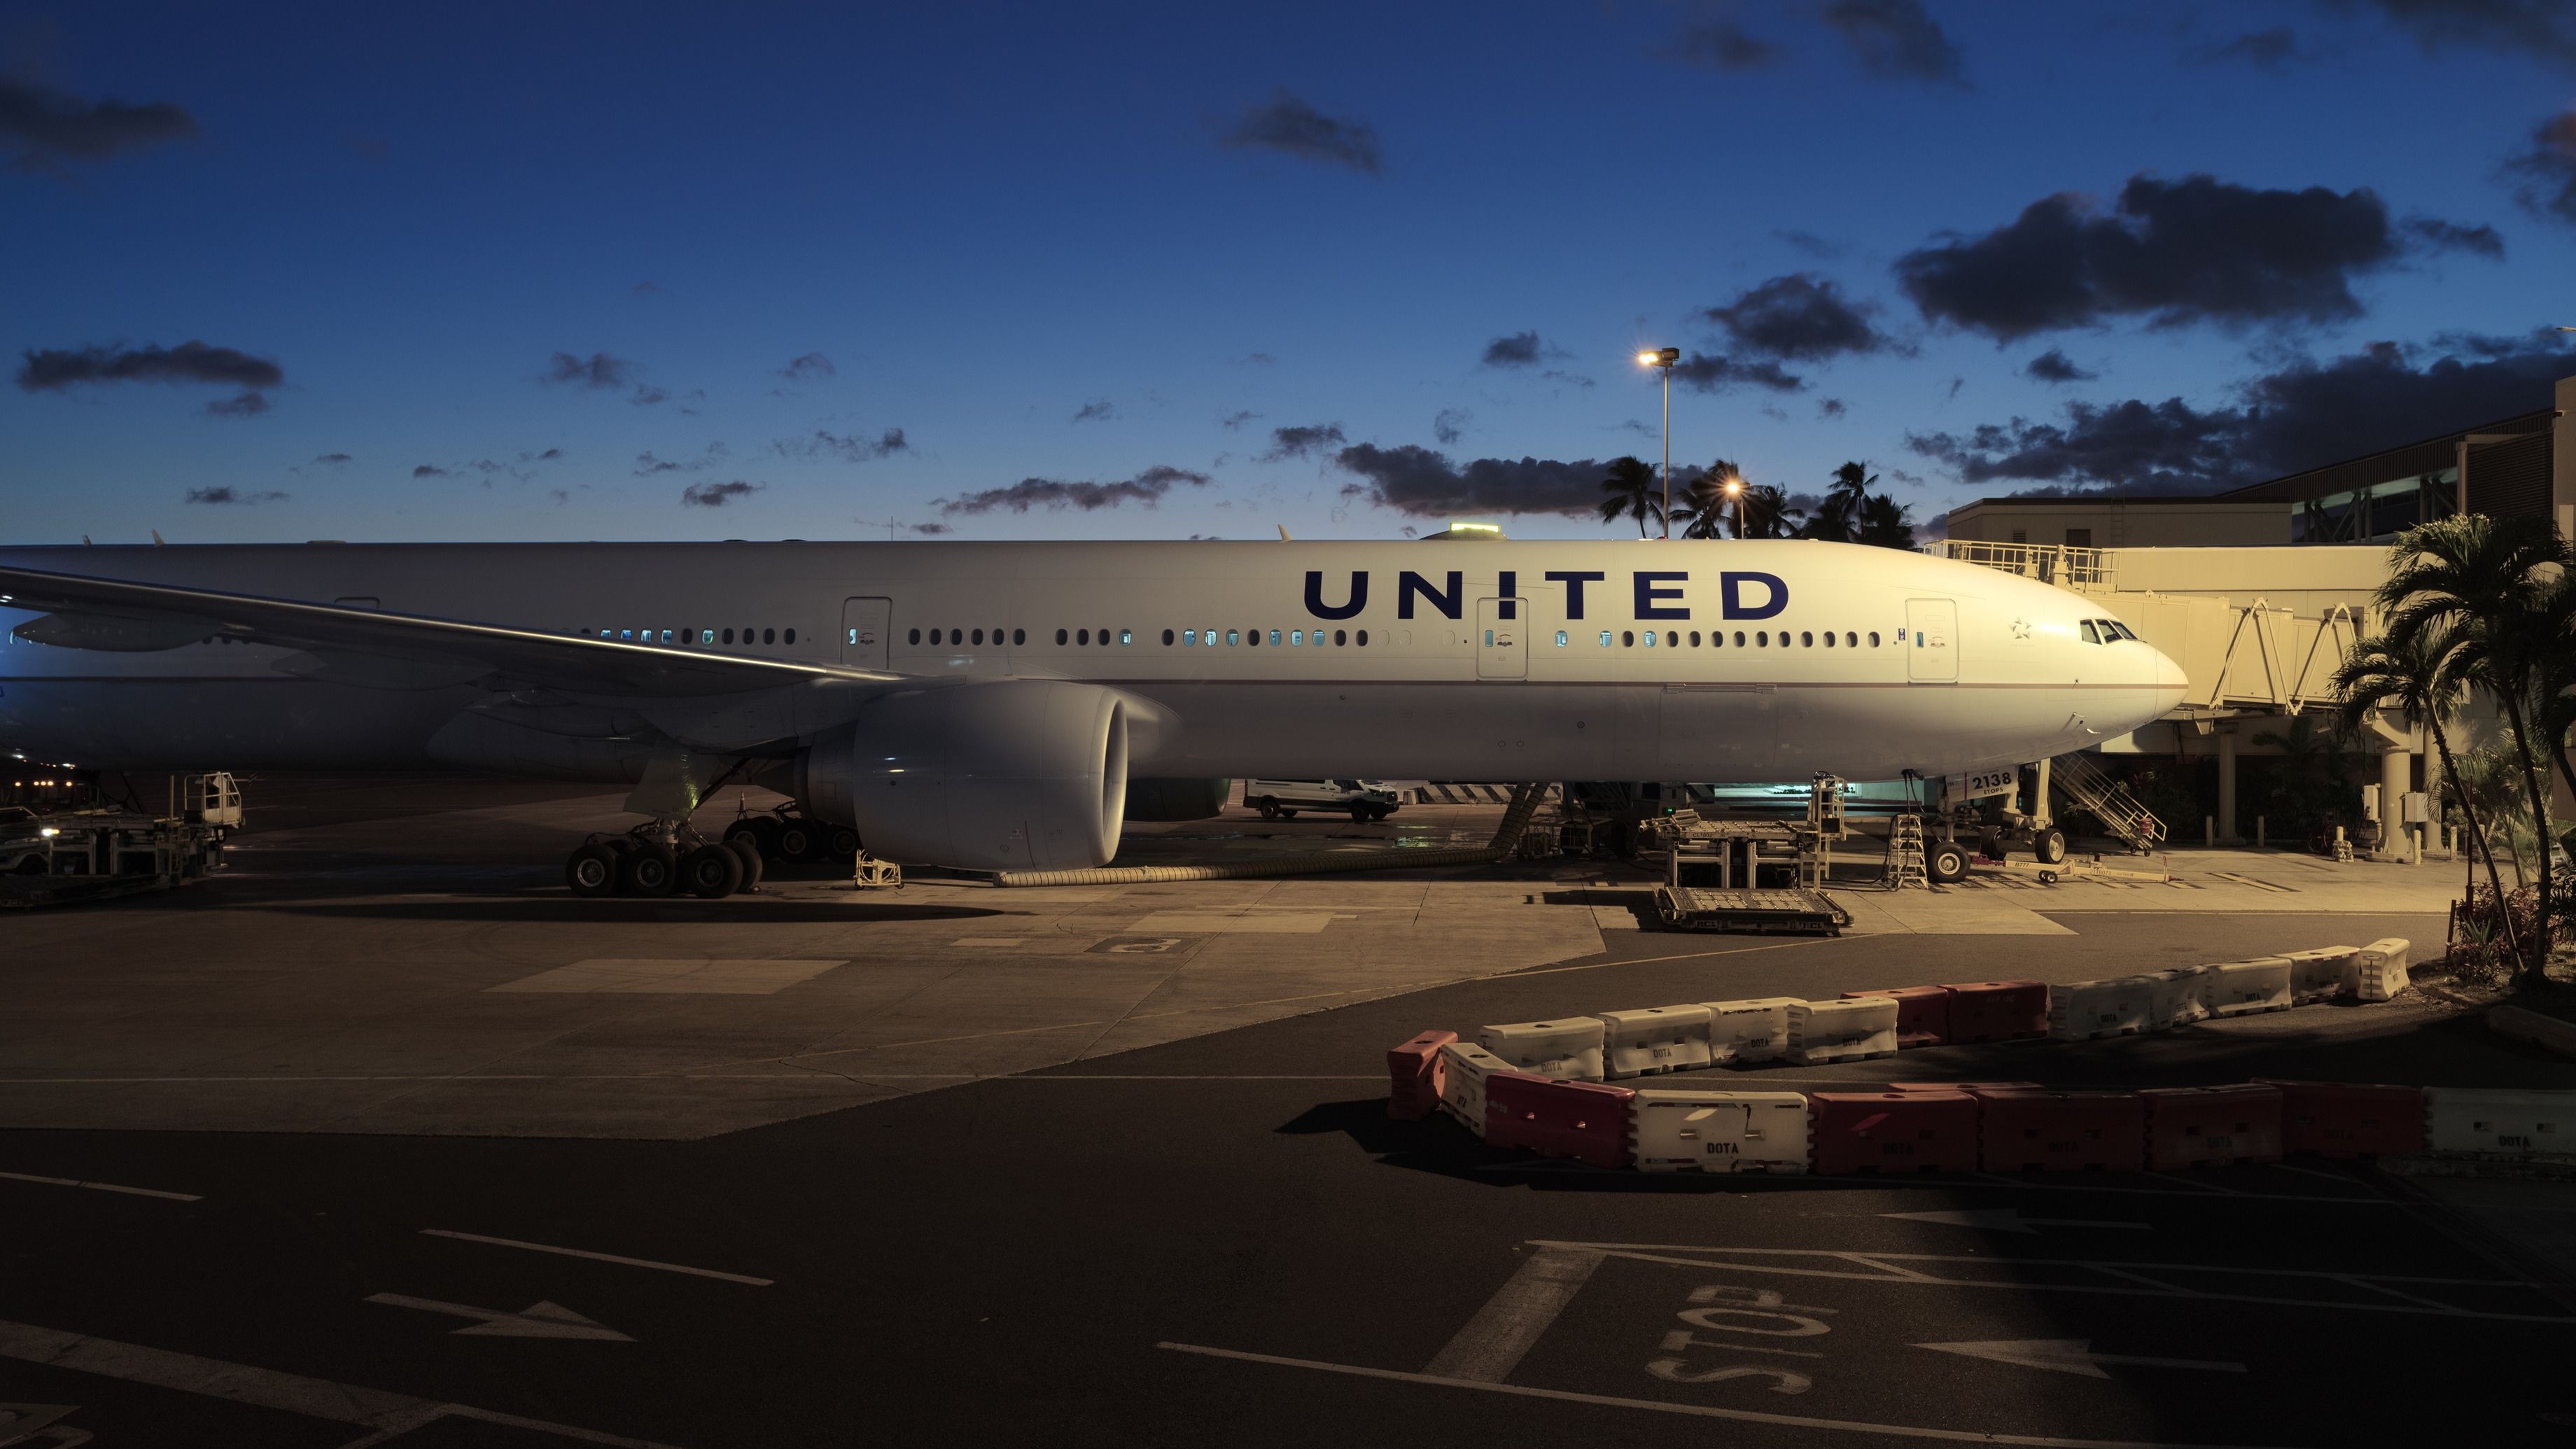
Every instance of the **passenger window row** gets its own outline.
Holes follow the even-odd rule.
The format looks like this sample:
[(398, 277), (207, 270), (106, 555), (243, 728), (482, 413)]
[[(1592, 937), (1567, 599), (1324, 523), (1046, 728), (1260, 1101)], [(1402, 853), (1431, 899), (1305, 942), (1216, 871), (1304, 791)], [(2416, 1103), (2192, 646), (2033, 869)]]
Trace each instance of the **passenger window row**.
[[(1197, 647), (1201, 646), (1258, 647), (1265, 643), (1275, 647), (1367, 646), (1368, 631), (1332, 630), (1329, 642), (1325, 630), (1200, 629), (1162, 630), (1162, 643), (1167, 647)], [(1133, 629), (1056, 629), (1056, 645), (1082, 647), (1131, 646), (1136, 642)], [(931, 645), (985, 644), (988, 637), (995, 646), (1004, 643), (1004, 629), (928, 629), (926, 642)], [(1015, 646), (1026, 645), (1025, 629), (1008, 630), (1008, 642)], [(917, 646), (925, 643), (925, 630), (908, 630), (908, 642)]]
[[(695, 645), (735, 644), (737, 629), (646, 628), (642, 629), (581, 628), (573, 631), (574, 636), (635, 643), (686, 646)], [(741, 645), (795, 644), (797, 635), (793, 628), (781, 630), (774, 627), (757, 629), (747, 627), (739, 630)]]
[[(1642, 646), (1639, 630), (1615, 631), (1616, 647), (1702, 647), (1702, 631), (1661, 630), (1642, 630)], [(1777, 630), (1777, 644), (1785, 648), (1819, 648), (1819, 635), (1813, 631), (1792, 631)], [(1862, 648), (1862, 635), (1856, 631), (1837, 632), (1828, 630), (1821, 633), (1821, 648)], [(1773, 631), (1759, 630), (1748, 633), (1735, 630), (1732, 639), (1733, 647), (1773, 648)], [(1720, 648), (1729, 645), (1724, 631), (1708, 631), (1705, 647)], [(1598, 647), (1614, 648), (1614, 631), (1602, 630), (1598, 636)], [(1883, 648), (1881, 633), (1873, 630), (1867, 634), (1867, 647)], [(1553, 641), (1558, 648), (1569, 647), (1569, 631), (1558, 630)]]

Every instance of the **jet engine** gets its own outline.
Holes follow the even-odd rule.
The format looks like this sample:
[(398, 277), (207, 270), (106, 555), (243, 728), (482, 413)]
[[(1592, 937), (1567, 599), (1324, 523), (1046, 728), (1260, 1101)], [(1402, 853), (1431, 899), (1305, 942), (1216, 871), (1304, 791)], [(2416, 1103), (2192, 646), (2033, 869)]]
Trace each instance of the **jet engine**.
[(1068, 681), (1009, 680), (897, 691), (863, 705), (853, 722), (825, 733), (796, 759), (794, 793), (804, 810), (817, 818), (855, 826), (867, 851), (890, 859), (984, 870), (1082, 868), (1103, 864), (1114, 855), (1124, 821), (1131, 717), (1149, 706), (1105, 687)]

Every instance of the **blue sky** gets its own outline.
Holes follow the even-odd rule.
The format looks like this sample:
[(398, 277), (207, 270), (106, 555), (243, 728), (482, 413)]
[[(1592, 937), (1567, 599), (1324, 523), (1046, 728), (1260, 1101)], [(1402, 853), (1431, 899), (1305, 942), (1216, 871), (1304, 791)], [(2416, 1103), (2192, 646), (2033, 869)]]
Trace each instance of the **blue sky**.
[[(650, 6), (233, 7), (109, 2), (0, 19), (0, 256), (13, 280), (0, 328), (17, 384), (0, 389), (0, 487), (11, 541), (456, 538), (1005, 537), (1382, 537), (1476, 515), (1528, 536), (1598, 536), (1583, 507), (1600, 459), (1658, 455), (1656, 385), (1630, 358), (1638, 346), (1683, 346), (1715, 385), (1673, 389), (1674, 462), (1736, 461), (1750, 479), (1813, 493), (1844, 459), (1865, 459), (1925, 522), (1959, 499), (2031, 488), (2217, 488), (2421, 433), (2546, 405), (2561, 279), (2576, 273), (2576, 125), (2543, 134), (2576, 100), (2576, 19), (2535, 0), (2263, 0), (2208, 6), (1853, 0), (1691, 5), (906, 7)], [(1993, 234), (2055, 195), (2064, 236)], [(2062, 265), (2078, 290), (2032, 310), (2017, 290)], [(2086, 377), (2046, 382), (2024, 368), (2052, 349)]]

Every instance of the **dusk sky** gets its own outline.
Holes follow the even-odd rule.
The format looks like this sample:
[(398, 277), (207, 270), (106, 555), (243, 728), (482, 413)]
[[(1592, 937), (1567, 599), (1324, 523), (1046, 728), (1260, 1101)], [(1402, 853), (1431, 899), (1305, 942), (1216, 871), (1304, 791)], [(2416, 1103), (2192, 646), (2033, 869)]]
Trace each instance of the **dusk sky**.
[(1796, 0), (1751, 4), (1151, 6), (183, 5), (104, 3), (0, 10), (0, 326), (14, 385), (0, 389), (0, 490), (10, 542), (450, 539), (964, 537), (1389, 537), (1476, 517), (1523, 536), (1592, 537), (1603, 461), (1659, 455), (1657, 385), (1634, 351), (1676, 345), (1671, 456), (1813, 494), (1845, 459), (1864, 459), (1923, 525), (1962, 499), (2037, 489), (2208, 492), (2549, 403), (2548, 380), (2576, 369), (2552, 324), (2576, 320), (2576, 5), (2538, 0), (2259, 0), (2211, 5)]

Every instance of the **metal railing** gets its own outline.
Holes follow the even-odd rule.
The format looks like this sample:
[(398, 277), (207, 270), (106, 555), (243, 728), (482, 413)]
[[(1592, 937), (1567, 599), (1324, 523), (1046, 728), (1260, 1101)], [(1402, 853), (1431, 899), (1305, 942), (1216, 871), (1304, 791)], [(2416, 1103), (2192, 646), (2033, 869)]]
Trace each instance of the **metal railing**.
[(2117, 586), (2110, 550), (2063, 545), (1994, 542), (1948, 539), (1924, 545), (1923, 552), (1988, 567), (2080, 592), (2104, 592)]

